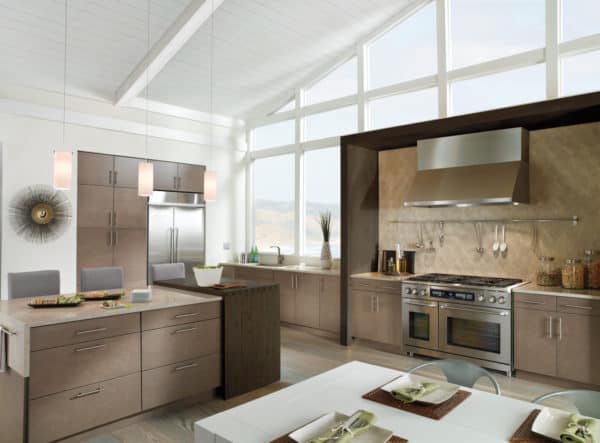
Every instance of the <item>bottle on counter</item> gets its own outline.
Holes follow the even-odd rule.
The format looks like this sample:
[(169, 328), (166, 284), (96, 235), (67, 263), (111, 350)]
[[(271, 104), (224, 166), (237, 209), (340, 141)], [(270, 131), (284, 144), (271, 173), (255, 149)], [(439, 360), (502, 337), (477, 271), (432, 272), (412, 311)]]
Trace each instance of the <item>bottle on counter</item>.
[(585, 256), (583, 261), (584, 267), (584, 276), (585, 288), (592, 289), (596, 289), (600, 288), (600, 257), (597, 251), (593, 250), (585, 250), (584, 252)]
[(554, 264), (554, 257), (546, 256), (539, 257), (538, 269), (536, 273), (536, 284), (540, 286), (561, 286), (561, 269)]
[(562, 269), (562, 286), (567, 289), (585, 289), (585, 269), (584, 265), (580, 259), (575, 258), (567, 259)]

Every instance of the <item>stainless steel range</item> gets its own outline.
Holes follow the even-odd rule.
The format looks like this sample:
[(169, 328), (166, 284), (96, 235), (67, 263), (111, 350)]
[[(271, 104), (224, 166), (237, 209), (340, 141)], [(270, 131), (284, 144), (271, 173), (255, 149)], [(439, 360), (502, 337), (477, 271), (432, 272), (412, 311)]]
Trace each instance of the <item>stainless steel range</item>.
[(433, 357), (451, 358), (459, 356), (488, 368), (505, 371), (509, 376), (512, 372), (513, 365), (512, 312), (512, 289), (522, 284), (522, 280), (514, 279), (441, 274), (426, 274), (407, 279), (403, 283), (403, 338), (406, 351), (411, 355), (416, 353)]

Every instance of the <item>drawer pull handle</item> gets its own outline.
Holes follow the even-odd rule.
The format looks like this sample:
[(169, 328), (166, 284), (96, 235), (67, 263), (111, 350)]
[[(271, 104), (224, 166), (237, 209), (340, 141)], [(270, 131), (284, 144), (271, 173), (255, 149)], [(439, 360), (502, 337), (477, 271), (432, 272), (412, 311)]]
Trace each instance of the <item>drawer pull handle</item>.
[(527, 304), (540, 305), (544, 305), (547, 303), (543, 302), (537, 301), (521, 300), (518, 300), (518, 302)]
[(179, 314), (174, 317), (176, 319), (190, 317), (199, 315), (199, 313), (185, 313), (183, 314)]
[(174, 331), (174, 334), (180, 334), (193, 331), (197, 329), (196, 327), (188, 327), (190, 328), (186, 328), (177, 330)]
[(88, 330), (80, 331), (76, 332), (76, 335), (86, 335), (86, 334), (102, 332), (106, 331), (108, 329), (105, 327), (101, 328), (99, 328)]
[(100, 344), (102, 345), (98, 345), (87, 347), (75, 349), (75, 352), (82, 352), (106, 348), (106, 344)]
[(566, 308), (571, 308), (588, 310), (592, 310), (594, 308), (589, 306), (573, 305), (569, 304), (565, 304), (560, 306)]
[(92, 391), (79, 393), (73, 397), (71, 397), (71, 400), (81, 399), (82, 398), (98, 394), (103, 391), (103, 388), (98, 388)]
[(383, 286), (382, 289), (396, 290), (398, 288), (387, 286)]
[(175, 368), (175, 372), (188, 369), (193, 368), (198, 366), (198, 363), (192, 363), (190, 364), (189, 364), (181, 366)]

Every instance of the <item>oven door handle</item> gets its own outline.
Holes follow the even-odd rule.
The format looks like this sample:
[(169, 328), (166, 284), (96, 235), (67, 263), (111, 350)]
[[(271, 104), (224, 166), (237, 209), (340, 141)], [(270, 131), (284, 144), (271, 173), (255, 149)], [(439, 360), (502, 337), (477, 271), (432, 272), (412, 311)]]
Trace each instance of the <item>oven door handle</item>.
[(441, 304), (439, 309), (449, 309), (454, 310), (471, 312), (488, 314), (502, 316), (508, 316), (509, 312), (505, 311), (497, 312), (493, 312), (486, 310), (482, 310), (466, 308), (451, 307), (445, 304)]
[(419, 306), (426, 307), (434, 308), (437, 307), (437, 304), (435, 303), (415, 302), (411, 301), (406, 301), (405, 299), (404, 304), (409, 305)]

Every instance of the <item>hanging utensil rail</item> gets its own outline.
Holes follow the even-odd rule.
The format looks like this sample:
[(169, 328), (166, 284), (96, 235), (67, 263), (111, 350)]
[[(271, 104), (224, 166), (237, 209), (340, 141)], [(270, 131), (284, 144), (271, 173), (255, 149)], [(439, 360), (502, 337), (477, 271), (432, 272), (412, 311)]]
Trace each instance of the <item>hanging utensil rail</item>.
[(455, 224), (463, 224), (484, 223), (501, 224), (524, 223), (544, 223), (567, 222), (577, 225), (582, 219), (578, 216), (574, 216), (570, 217), (559, 217), (537, 218), (523, 218), (501, 219), (489, 219), (467, 220), (452, 219), (422, 220), (417, 221), (415, 220), (393, 220), (388, 223), (395, 224), (438, 224), (442, 223), (446, 224), (450, 223)]

